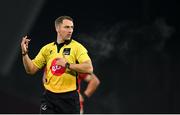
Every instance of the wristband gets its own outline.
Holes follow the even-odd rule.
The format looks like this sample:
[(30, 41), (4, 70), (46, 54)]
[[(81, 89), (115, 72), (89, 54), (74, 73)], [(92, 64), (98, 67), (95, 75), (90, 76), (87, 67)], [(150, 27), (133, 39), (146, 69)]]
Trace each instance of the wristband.
[(66, 68), (70, 69), (70, 63), (66, 62), (65, 67)]
[(28, 54), (28, 51), (24, 52), (26, 53), (22, 53), (22, 56), (24, 56)]

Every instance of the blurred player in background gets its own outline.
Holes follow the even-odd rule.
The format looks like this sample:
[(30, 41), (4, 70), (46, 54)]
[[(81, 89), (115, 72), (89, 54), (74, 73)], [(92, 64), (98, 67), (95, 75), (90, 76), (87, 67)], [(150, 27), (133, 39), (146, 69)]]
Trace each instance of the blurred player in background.
[[(92, 96), (92, 95), (96, 90), (100, 83), (100, 81), (96, 75), (94, 73), (90, 74), (84, 74), (80, 73), (78, 76), (78, 82), (79, 86), (78, 90), (80, 97), (79, 95), (80, 101), (80, 113), (83, 114), (84, 112), (84, 107), (83, 109), (84, 105), (84, 101), (85, 101)], [(81, 82), (83, 81), (87, 82), (87, 86), (85, 90), (83, 92), (81, 89)]]

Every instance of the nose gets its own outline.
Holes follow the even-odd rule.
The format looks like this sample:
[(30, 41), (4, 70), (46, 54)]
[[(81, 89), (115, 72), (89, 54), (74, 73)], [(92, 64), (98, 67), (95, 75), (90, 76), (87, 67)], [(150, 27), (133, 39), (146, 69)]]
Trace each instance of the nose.
[(69, 31), (69, 33), (72, 33), (73, 32), (73, 28), (70, 28)]

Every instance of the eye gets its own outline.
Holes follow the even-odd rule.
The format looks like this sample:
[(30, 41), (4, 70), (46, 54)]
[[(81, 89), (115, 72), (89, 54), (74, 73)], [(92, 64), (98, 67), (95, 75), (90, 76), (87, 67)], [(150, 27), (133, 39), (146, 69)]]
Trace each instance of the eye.
[(74, 29), (74, 26), (64, 26), (64, 28), (69, 29), (70, 28)]
[(64, 26), (64, 28), (71, 28), (68, 26)]

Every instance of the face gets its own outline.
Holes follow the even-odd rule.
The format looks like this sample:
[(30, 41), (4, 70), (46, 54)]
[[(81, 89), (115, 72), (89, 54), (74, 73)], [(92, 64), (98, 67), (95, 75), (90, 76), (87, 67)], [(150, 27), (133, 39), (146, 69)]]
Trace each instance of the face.
[(57, 31), (59, 37), (64, 41), (65, 40), (69, 40), (71, 38), (73, 31), (74, 26), (72, 21), (66, 19), (62, 21), (64, 22), (58, 25), (60, 26), (56, 27), (56, 31)]

